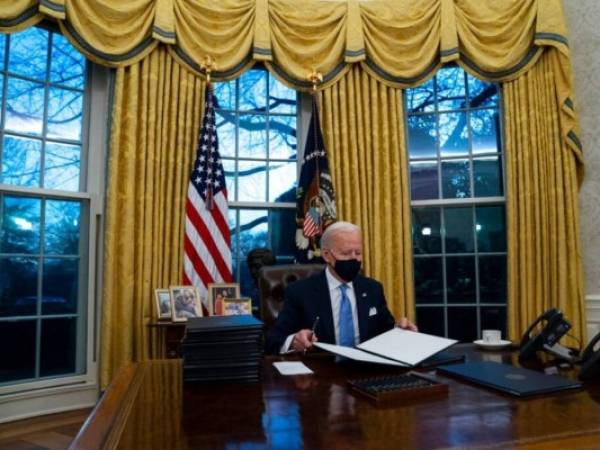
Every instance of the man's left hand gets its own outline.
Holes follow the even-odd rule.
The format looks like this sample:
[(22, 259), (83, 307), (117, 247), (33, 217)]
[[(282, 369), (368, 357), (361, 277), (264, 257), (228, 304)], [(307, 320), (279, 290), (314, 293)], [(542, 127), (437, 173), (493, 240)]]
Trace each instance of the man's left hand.
[(413, 323), (407, 318), (403, 316), (396, 324), (397, 327), (408, 330), (417, 332), (418, 330), (417, 326)]

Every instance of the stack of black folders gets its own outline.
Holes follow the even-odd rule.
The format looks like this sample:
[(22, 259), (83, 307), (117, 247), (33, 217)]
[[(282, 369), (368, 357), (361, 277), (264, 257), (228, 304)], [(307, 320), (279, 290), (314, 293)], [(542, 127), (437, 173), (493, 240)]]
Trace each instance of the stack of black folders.
[(181, 347), (183, 358), (183, 378), (184, 382), (206, 383), (211, 382), (258, 382), (261, 378), (262, 363), (264, 355), (263, 323), (250, 315), (239, 315), (235, 316), (214, 316), (188, 319), (185, 333)]

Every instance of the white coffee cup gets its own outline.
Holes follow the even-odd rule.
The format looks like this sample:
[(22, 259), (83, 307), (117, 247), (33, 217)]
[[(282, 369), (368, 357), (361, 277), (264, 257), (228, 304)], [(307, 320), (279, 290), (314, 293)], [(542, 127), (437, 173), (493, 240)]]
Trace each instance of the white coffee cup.
[(487, 329), (486, 330), (482, 330), (482, 339), (484, 343), (489, 344), (495, 344), (500, 343), (501, 339), (501, 331), (499, 330)]

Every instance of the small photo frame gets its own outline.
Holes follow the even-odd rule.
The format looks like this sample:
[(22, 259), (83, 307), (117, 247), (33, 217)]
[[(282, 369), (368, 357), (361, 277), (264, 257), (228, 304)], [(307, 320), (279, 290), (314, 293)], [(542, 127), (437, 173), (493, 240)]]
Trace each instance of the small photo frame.
[(158, 320), (171, 320), (172, 316), (171, 297), (169, 289), (155, 289), (155, 303), (157, 312), (157, 316)]
[(202, 317), (203, 315), (201, 301), (197, 288), (193, 286), (170, 286), (172, 313), (172, 318), (173, 322), (185, 322), (188, 318), (195, 317)]
[(238, 315), (252, 315), (252, 303), (250, 298), (238, 298), (234, 299), (223, 299), (223, 312), (225, 316)]
[(224, 315), (223, 304), (223, 299), (236, 299), (240, 298), (240, 287), (238, 283), (210, 283), (208, 286), (208, 298), (209, 308), (212, 315)]

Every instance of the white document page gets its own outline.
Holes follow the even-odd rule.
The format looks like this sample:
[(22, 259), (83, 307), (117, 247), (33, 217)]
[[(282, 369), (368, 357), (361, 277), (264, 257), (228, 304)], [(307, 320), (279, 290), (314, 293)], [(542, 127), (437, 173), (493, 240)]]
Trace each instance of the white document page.
[(318, 342), (314, 342), (314, 346), (335, 354), (351, 359), (366, 362), (390, 365), (396, 366), (407, 367), (407, 365), (393, 360), (380, 357), (376, 355), (359, 350), (354, 348)]
[(411, 366), (417, 365), (424, 360), (458, 342), (455, 340), (417, 332), (406, 330), (399, 328), (394, 328), (358, 345), (358, 348), (380, 356), (402, 362)]
[(273, 364), (278, 371), (283, 375), (302, 375), (313, 374), (313, 371), (301, 362), (274, 362)]

